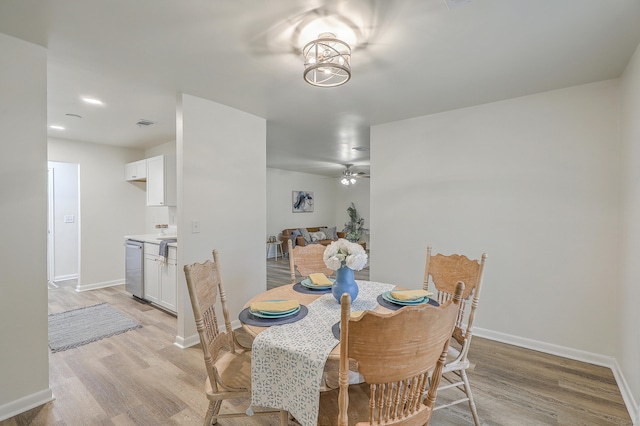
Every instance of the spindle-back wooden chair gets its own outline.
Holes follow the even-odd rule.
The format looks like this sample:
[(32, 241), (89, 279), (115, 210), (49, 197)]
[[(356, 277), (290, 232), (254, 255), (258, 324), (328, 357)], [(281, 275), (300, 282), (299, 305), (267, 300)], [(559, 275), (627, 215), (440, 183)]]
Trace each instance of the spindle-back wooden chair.
[[(218, 418), (226, 418), (246, 416), (245, 412), (238, 412), (219, 414), (223, 400), (232, 399), (251, 398), (251, 353), (249, 348), (242, 347), (236, 339), (232, 328), (226, 301), (226, 296), (220, 271), (220, 264), (217, 250), (213, 250), (214, 262), (208, 261), (184, 266), (185, 277), (206, 366), (207, 376), (205, 388), (209, 404), (204, 422), (205, 426), (215, 425)], [(253, 413), (257, 415), (280, 414), (280, 426), (287, 426), (287, 411), (264, 411)], [(226, 331), (220, 331), (216, 311), (216, 303), (219, 296)]]
[(457, 344), (451, 343), (448, 356), (443, 371), (442, 382), (438, 391), (443, 391), (447, 389), (458, 389), (464, 393), (464, 397), (435, 407), (436, 410), (467, 401), (476, 426), (480, 424), (475, 403), (466, 371), (471, 365), (468, 359), (468, 354), (473, 333), (473, 322), (478, 305), (483, 278), (484, 267), (487, 256), (484, 252), (479, 260), (472, 260), (462, 255), (456, 254), (448, 255), (438, 254), (432, 255), (432, 248), (428, 245), (426, 260), (423, 288), (429, 291), (435, 291), (438, 302), (442, 303), (452, 298), (458, 281), (465, 283), (465, 288), (452, 337)]
[(297, 282), (296, 277), (296, 267), (299, 273), (304, 279), (313, 273), (323, 273), (328, 277), (334, 274), (334, 270), (330, 269), (325, 265), (323, 257), (326, 246), (319, 244), (308, 244), (304, 246), (297, 246), (293, 249), (291, 240), (288, 240), (288, 248), (290, 267), (291, 283), (294, 284)]
[[(455, 298), (436, 308), (430, 305), (408, 306), (389, 314), (384, 314), (368, 311), (356, 318), (350, 318), (350, 296), (344, 293), (341, 298), (339, 398), (338, 426), (348, 426), (348, 412), (349, 359), (356, 361), (359, 372), (370, 386), (369, 415), (367, 420), (357, 423), (358, 426), (383, 424), (401, 426), (428, 424), (433, 411), (438, 385), (459, 306), (464, 285), (460, 283)], [(423, 401), (423, 396), (427, 387), (430, 373), (433, 386), (429, 387), (427, 398)], [(423, 324), (422, 328), (414, 325)]]

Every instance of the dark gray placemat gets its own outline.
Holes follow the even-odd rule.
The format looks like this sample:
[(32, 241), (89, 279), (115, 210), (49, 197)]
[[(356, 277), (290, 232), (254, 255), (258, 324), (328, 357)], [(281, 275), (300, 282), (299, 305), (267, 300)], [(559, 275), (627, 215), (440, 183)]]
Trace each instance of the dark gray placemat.
[(297, 321), (305, 317), (308, 312), (308, 308), (304, 305), (300, 305), (300, 311), (293, 315), (280, 318), (270, 319), (257, 317), (251, 314), (249, 307), (240, 312), (239, 319), (242, 323), (253, 326), (257, 326), (266, 327), (276, 325), (280, 325), (292, 323)]
[[(382, 306), (389, 309), (393, 310), (397, 310), (405, 306), (392, 303), (386, 300), (381, 296), (383, 295), (379, 295), (377, 298), (377, 302)], [(429, 304), (436, 307), (440, 306), (438, 302), (435, 299), (429, 298), (427, 304)], [(414, 306), (421, 306), (419, 305), (411, 305)]]
[(294, 290), (300, 293), (307, 294), (323, 294), (330, 293), (331, 291), (331, 287), (330, 287), (326, 289), (311, 289), (304, 286), (303, 286), (300, 282), (293, 285), (293, 290)]
[(340, 340), (340, 321), (339, 321), (333, 325), (332, 328), (332, 332), (334, 336), (337, 340)]

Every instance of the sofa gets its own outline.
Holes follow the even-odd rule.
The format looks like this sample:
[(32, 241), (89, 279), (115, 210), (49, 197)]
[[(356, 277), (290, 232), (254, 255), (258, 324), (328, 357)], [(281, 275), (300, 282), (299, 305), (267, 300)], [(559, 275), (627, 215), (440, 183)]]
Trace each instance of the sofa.
[[(337, 230), (333, 227), (320, 226), (320, 227), (293, 228), (285, 229), (281, 232), (280, 240), (282, 241), (283, 253), (288, 253), (288, 240), (290, 240), (294, 243), (294, 247), (298, 245), (303, 246), (312, 243), (318, 243), (326, 246), (340, 238), (344, 238), (346, 233)], [(335, 231), (336, 238), (331, 238), (315, 239), (313, 234), (320, 232), (321, 228), (326, 228), (330, 231)], [(302, 234), (302, 229), (306, 229), (310, 238), (308, 242)], [(291, 234), (295, 234), (293, 239)], [(317, 238), (318, 234), (315, 235)]]

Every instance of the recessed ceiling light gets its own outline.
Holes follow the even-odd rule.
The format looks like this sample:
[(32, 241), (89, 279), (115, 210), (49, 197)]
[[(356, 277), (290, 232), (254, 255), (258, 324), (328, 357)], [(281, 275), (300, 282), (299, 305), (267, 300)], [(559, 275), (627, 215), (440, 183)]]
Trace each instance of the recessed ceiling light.
[(101, 100), (94, 98), (87, 97), (83, 97), (82, 100), (87, 103), (95, 105), (103, 105), (103, 103)]
[(143, 127), (150, 126), (157, 123), (153, 121), (145, 119), (141, 119), (135, 123), (138, 127)]
[(65, 130), (65, 127), (58, 125), (50, 125), (49, 128), (57, 130)]

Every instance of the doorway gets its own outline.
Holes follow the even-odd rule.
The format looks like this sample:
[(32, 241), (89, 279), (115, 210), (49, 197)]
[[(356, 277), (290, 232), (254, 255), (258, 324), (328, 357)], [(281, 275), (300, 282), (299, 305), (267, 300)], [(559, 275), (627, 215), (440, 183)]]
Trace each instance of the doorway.
[(48, 281), (50, 287), (57, 287), (58, 283), (71, 280), (80, 281), (80, 217), (79, 164), (49, 161), (48, 166), (49, 191), (48, 210)]

